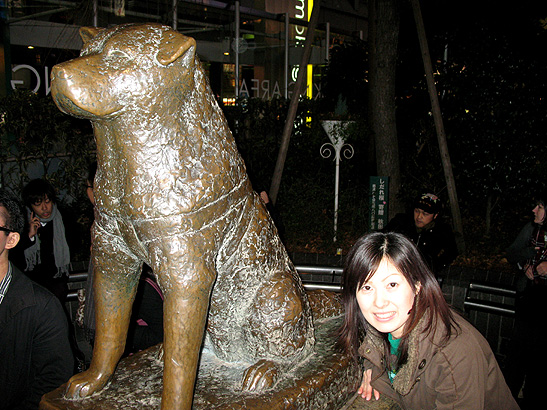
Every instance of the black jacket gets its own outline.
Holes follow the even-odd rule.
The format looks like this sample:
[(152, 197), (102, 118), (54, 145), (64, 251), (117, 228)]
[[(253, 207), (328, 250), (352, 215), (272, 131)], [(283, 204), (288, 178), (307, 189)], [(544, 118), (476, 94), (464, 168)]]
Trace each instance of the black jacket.
[(0, 306), (0, 410), (8, 410), (37, 409), (42, 395), (55, 389), (68, 380), (73, 371), (73, 357), (69, 342), (67, 318), (58, 299), (48, 291), (30, 280), (12, 265), (12, 279), (7, 292)]
[(428, 227), (421, 230), (417, 230), (415, 225), (413, 216), (406, 214), (397, 214), (382, 231), (387, 232), (395, 232), (403, 234), (409, 238), (418, 248), (433, 273), (438, 274), (443, 269), (454, 261), (458, 254), (454, 233), (449, 225), (441, 221), (439, 217), (432, 222)]
[[(32, 246), (35, 242), (29, 238), (26, 233), (22, 234), (19, 242), (15, 248), (10, 251), (9, 256), (10, 261), (29, 278), (35, 282), (41, 285), (58, 297), (60, 301), (65, 302), (68, 291), (68, 277), (65, 275), (59, 278), (54, 278), (58, 271), (55, 263), (53, 239), (53, 222), (51, 221), (38, 229), (37, 235), (40, 239), (40, 255), (41, 263), (37, 264), (31, 271), (28, 271), (24, 253), (26, 249)], [(76, 238), (71, 233), (73, 224), (71, 219), (67, 220), (61, 212), (65, 229), (65, 237), (71, 253), (73, 244)]]
[(507, 249), (506, 252), (508, 261), (519, 266), (520, 269), (523, 269), (528, 261), (534, 257), (537, 251), (531, 243), (531, 239), (536, 227), (532, 222), (528, 222), (519, 233), (517, 237)]

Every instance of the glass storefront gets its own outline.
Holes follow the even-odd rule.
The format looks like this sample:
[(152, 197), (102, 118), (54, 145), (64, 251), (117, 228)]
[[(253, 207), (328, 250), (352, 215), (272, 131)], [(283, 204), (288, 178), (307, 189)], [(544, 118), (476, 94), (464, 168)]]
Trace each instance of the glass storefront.
[[(237, 97), (256, 97), (266, 99), (281, 97), (290, 98), (301, 60), (307, 33), (307, 26), (315, 0), (254, 0), (247, 1), (179, 0), (170, 4), (146, 1), (127, 1), (123, 2), (98, 0), (95, 15), (92, 6), (66, 2), (60, 7), (58, 1), (30, 1), (20, 0), (10, 6), (8, 19), (9, 35), (4, 37), (4, 44), (11, 44), (11, 53), (5, 63), (11, 62), (11, 86), (48, 93), (48, 74), (53, 65), (77, 55), (81, 42), (77, 37), (79, 27), (95, 21), (100, 28), (123, 23), (153, 21), (174, 26), (173, 9), (177, 12), (176, 28), (180, 32), (197, 40), (197, 52), (209, 75), (211, 86), (219, 102), (233, 103)], [(339, 16), (334, 9), (322, 4), (315, 33), (310, 60), (306, 70), (307, 95), (311, 98), (319, 98), (321, 73), (328, 59), (328, 51), (332, 44), (363, 36), (366, 31), (366, 8), (364, 4), (354, 10), (344, 11), (345, 23), (338, 23)], [(36, 21), (36, 16), (45, 14), (44, 18)]]

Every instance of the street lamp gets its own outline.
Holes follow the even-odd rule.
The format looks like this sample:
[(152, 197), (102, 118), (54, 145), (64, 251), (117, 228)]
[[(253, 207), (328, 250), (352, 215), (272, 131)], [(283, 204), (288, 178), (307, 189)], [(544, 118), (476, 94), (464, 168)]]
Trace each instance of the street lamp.
[(335, 191), (334, 214), (334, 233), (333, 242), (337, 241), (338, 204), (339, 180), (339, 166), (342, 154), (347, 159), (351, 159), (354, 154), (354, 148), (349, 144), (345, 143), (346, 131), (348, 126), (354, 122), (348, 121), (327, 120), (321, 122), (324, 129), (331, 142), (323, 144), (320, 149), (320, 153), (323, 158), (328, 158), (332, 155), (334, 149), (334, 157), (336, 165), (335, 170)]

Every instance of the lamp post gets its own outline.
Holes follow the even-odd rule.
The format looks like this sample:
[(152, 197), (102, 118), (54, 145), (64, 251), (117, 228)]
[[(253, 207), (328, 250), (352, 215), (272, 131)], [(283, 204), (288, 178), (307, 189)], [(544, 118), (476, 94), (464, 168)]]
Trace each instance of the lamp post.
[(354, 154), (354, 148), (349, 144), (345, 143), (345, 135), (347, 127), (353, 122), (351, 121), (344, 121), (328, 120), (321, 122), (324, 129), (331, 142), (323, 144), (320, 149), (320, 153), (323, 158), (328, 158), (332, 156), (334, 149), (335, 169), (335, 189), (334, 212), (334, 233), (333, 242), (337, 242), (338, 205), (339, 179), (339, 166), (342, 155), (347, 159), (351, 159)]

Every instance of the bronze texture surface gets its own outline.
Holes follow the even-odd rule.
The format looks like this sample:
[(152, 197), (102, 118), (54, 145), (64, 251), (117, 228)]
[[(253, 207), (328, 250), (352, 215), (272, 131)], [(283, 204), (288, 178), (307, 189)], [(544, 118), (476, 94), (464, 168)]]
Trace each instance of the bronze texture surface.
[[(245, 391), (237, 388), (241, 371), (243, 370), (242, 364), (221, 361), (208, 351), (204, 351), (201, 359), (193, 406), (193, 410), (228, 410), (235, 409), (258, 410), (340, 410), (357, 389), (360, 382), (360, 372), (356, 364), (334, 349), (334, 332), (340, 323), (340, 318), (332, 318), (320, 322), (316, 325), (317, 339), (313, 354), (287, 371), (274, 388), (258, 392)], [(63, 397), (64, 391), (62, 387), (46, 395), (41, 404), (42, 410), (126, 410), (130, 409), (149, 410), (157, 410), (160, 406), (162, 382), (162, 361), (157, 359), (161, 346), (157, 346), (127, 358), (122, 359), (111, 381), (103, 391), (83, 400), (68, 400)], [(370, 403), (358, 398), (348, 408), (358, 410), (367, 405), (376, 410), (392, 410), (383, 401)]]
[(108, 29), (82, 28), (80, 32), (85, 43), (79, 58), (55, 66), (52, 71), (52, 95), (59, 108), (67, 114), (91, 120), (94, 129), (98, 165), (94, 187), (96, 203), (92, 253), (96, 312), (96, 338), (90, 369), (72, 378), (64, 388), (66, 400), (86, 402), (85, 398), (99, 393), (112, 377), (123, 352), (134, 297), (143, 262), (152, 268), (164, 295), (163, 391), (161, 409), (191, 409), (201, 350), (236, 370), (231, 389), (245, 392), (271, 391), (296, 366), (315, 354), (315, 339), (311, 308), (306, 294), (264, 205), (252, 188), (244, 165), (222, 112), (215, 100), (198, 57), (194, 40), (160, 24), (127, 24)]

